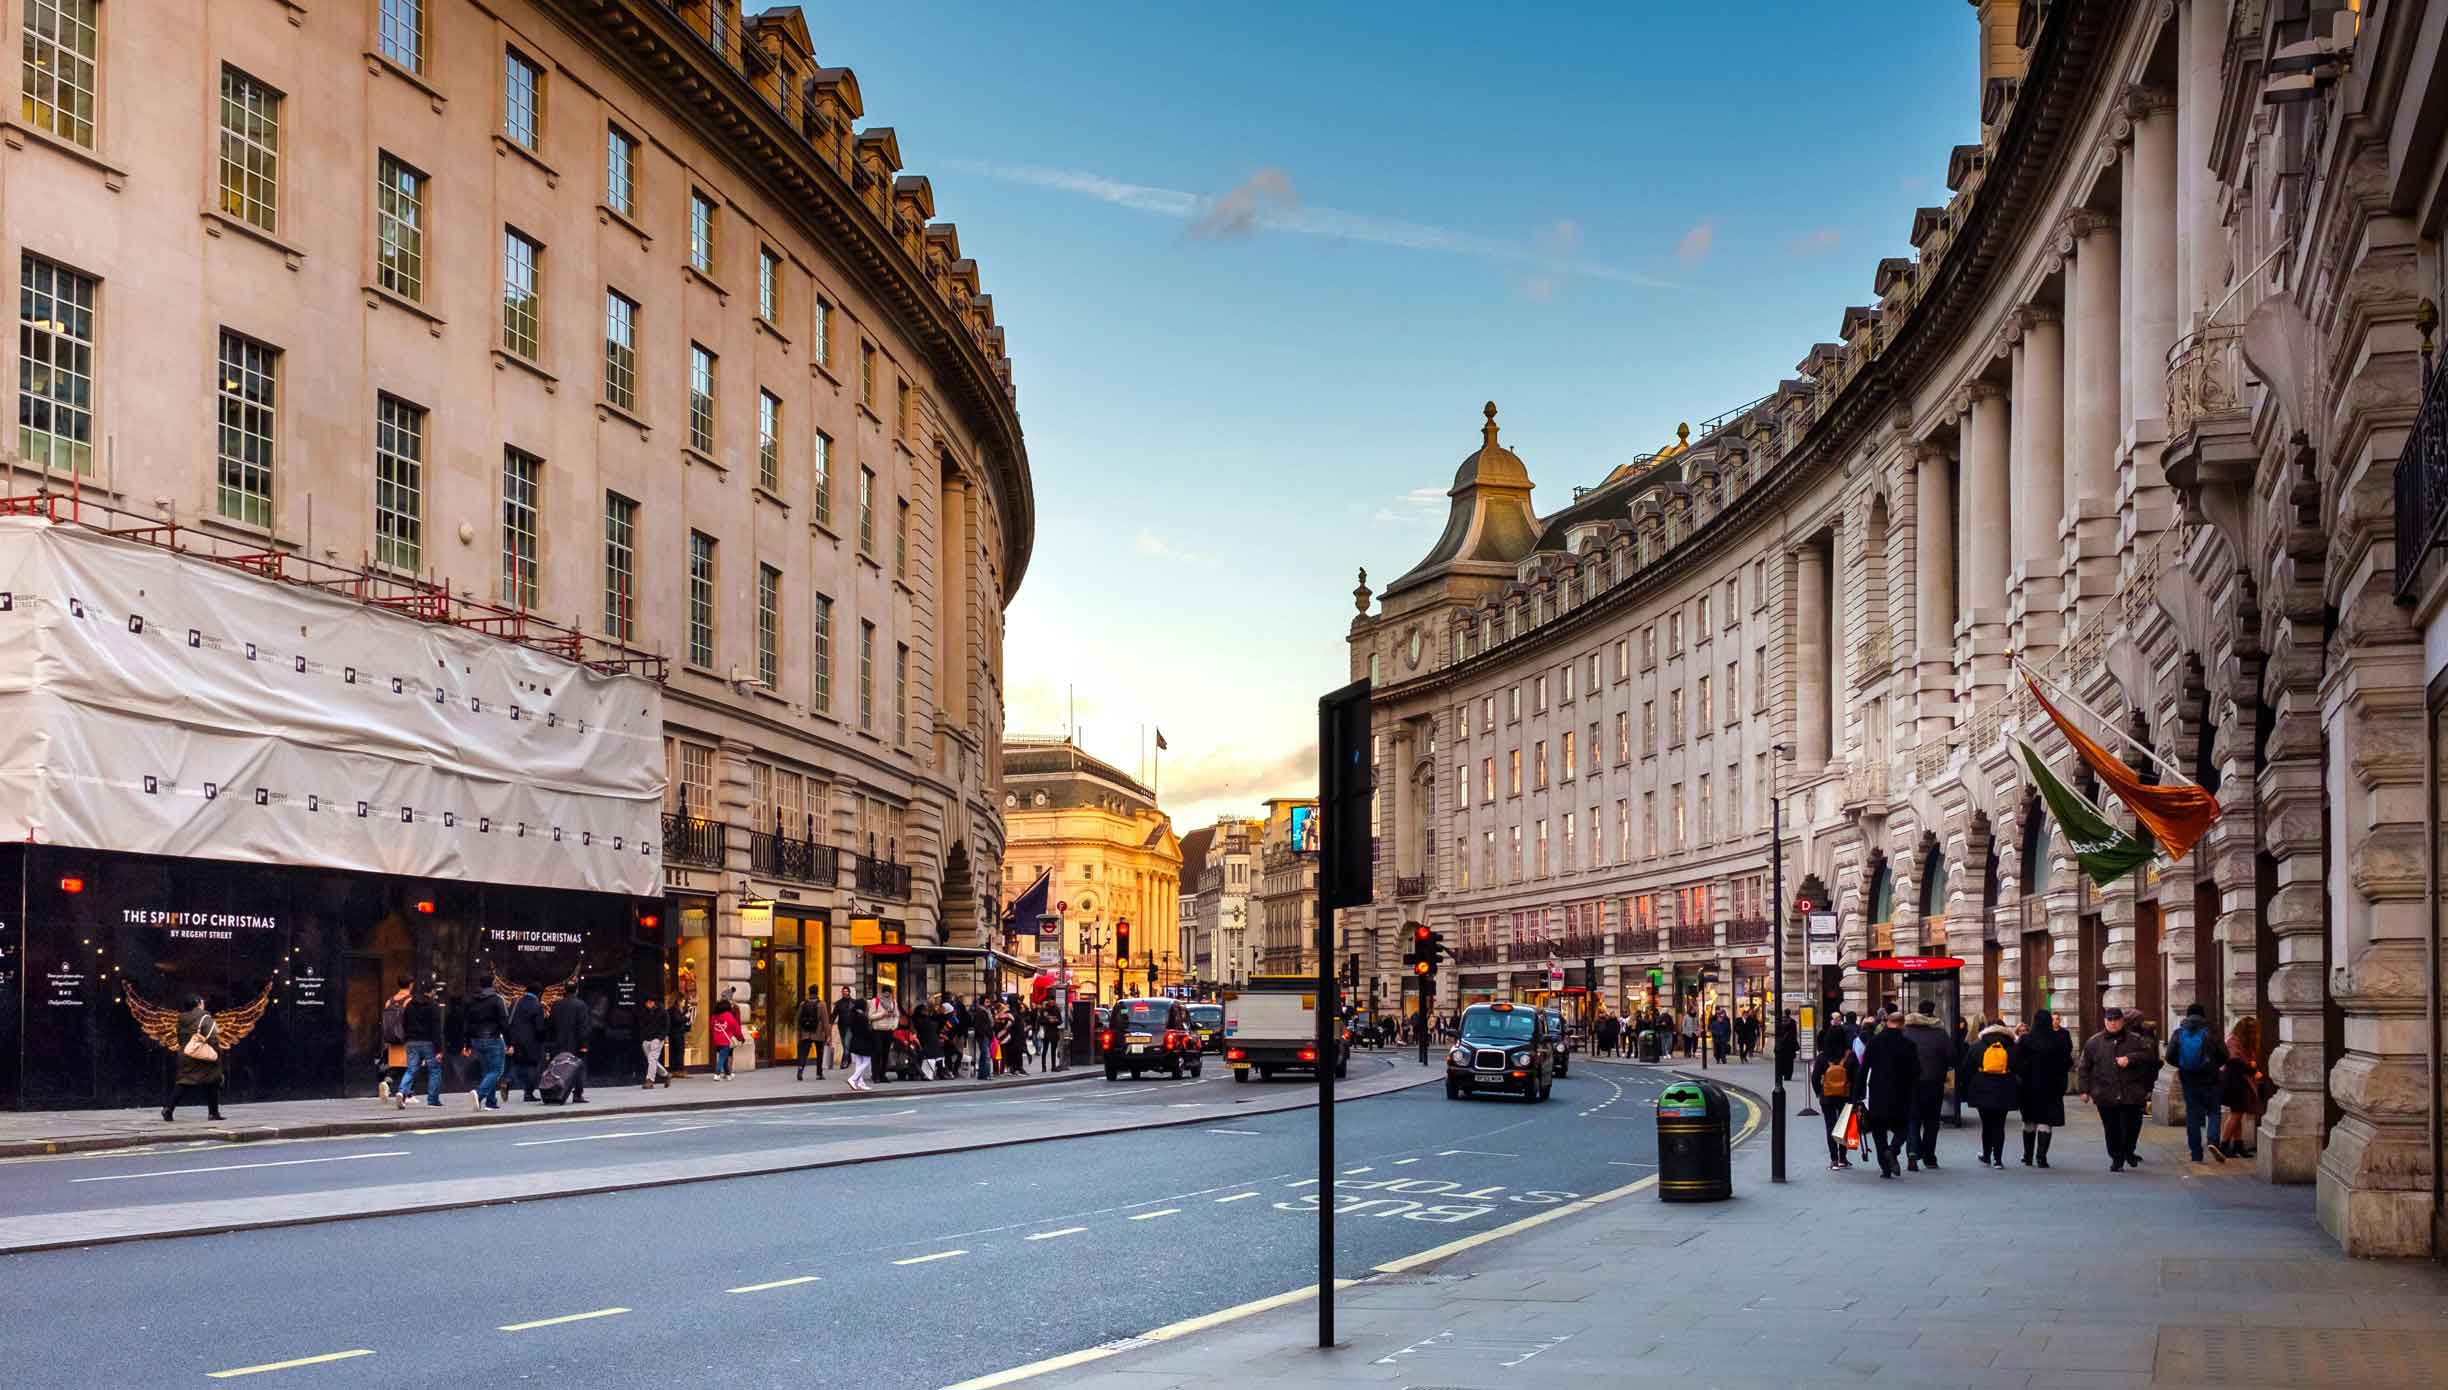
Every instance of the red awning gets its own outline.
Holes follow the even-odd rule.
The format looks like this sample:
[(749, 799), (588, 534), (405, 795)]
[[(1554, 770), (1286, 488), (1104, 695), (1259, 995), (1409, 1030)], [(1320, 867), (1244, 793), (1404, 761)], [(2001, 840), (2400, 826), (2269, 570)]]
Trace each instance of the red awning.
[(1855, 962), (1855, 968), (1865, 972), (1882, 973), (1940, 973), (1962, 969), (1966, 962), (1962, 958), (1904, 956), (1866, 958)]

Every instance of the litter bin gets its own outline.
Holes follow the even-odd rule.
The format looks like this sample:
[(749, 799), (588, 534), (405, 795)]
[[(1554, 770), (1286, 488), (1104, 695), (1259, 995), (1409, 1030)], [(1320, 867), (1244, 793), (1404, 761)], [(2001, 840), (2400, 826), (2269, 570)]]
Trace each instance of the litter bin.
[(1659, 1197), (1666, 1202), (1726, 1200), (1732, 1196), (1729, 1105), (1725, 1091), (1712, 1083), (1685, 1081), (1666, 1087), (1657, 1103), (1657, 1139), (1659, 1154)]
[(1638, 1059), (1643, 1062), (1654, 1063), (1660, 1061), (1659, 1035), (1652, 1029), (1642, 1029), (1638, 1036)]

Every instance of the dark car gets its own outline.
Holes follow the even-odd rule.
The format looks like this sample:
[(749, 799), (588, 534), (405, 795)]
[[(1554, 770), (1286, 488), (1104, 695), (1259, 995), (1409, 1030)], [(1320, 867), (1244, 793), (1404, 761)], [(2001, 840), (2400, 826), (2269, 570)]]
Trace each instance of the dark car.
[(1222, 1052), (1223, 1046), (1224, 1007), (1219, 1003), (1191, 1003), (1186, 1006), (1192, 1030), (1197, 1035), (1202, 1053)]
[(1174, 1077), (1201, 1075), (1203, 1051), (1185, 1004), (1168, 998), (1138, 998), (1118, 1000), (1106, 1016), (1101, 1040), (1106, 1079), (1116, 1081), (1124, 1070), (1136, 1079), (1151, 1070), (1164, 1070)]
[(1536, 1008), (1503, 1002), (1472, 1005), (1461, 1017), (1458, 1042), (1448, 1052), (1446, 1090), (1449, 1100), (1485, 1093), (1517, 1094), (1533, 1101), (1544, 1101), (1553, 1087), (1555, 1048), (1547, 1016)]

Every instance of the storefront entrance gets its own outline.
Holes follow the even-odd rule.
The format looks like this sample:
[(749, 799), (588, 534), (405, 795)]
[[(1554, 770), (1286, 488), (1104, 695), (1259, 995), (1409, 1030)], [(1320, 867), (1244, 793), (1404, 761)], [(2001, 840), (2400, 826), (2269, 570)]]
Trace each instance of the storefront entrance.
[(667, 900), (667, 914), (671, 927), (663, 963), (662, 998), (666, 1009), (687, 1009), (691, 1019), (679, 1054), (666, 1063), (676, 1072), (690, 1065), (705, 1066), (712, 1060), (707, 1038), (714, 973), (712, 953), (713, 947), (714, 899), (690, 895), (671, 895)]
[(750, 982), (750, 1017), (758, 1030), (754, 1051), (758, 1065), (795, 1064), (801, 1057), (802, 1044), (797, 1023), (798, 1006), (812, 986), (821, 998), (829, 995), (826, 977), (826, 922), (822, 915), (807, 916), (777, 912), (772, 921), (772, 935), (755, 943)]

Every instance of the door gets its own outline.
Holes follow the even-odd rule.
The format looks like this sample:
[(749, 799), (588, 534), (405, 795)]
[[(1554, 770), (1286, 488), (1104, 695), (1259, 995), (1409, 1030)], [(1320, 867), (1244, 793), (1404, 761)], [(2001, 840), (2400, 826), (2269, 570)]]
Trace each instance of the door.
[(2135, 997), (2137, 1006), (2164, 1038), (2173, 1026), (2169, 999), (2166, 994), (2164, 960), (2161, 949), (2162, 921), (2159, 902), (2151, 900), (2137, 902), (2135, 918)]
[(2054, 948), (2050, 934), (2044, 930), (2022, 932), (2020, 954), (2022, 1017), (2026, 1023), (2040, 1010), (2055, 1010), (2050, 988), (2049, 964)]
[(801, 1054), (796, 1007), (804, 994), (803, 954), (800, 949), (776, 945), (765, 948), (765, 957), (752, 979), (766, 990), (765, 996), (755, 1001), (753, 1017), (761, 1023), (755, 1049), (759, 1065), (772, 1065), (796, 1062)]
[(380, 1033), (381, 1014), (391, 991), (385, 979), (381, 955), (354, 951), (345, 960), (344, 1011), (346, 1034), (344, 1053), (343, 1094), (355, 1095), (361, 1082), (369, 1095), (374, 1091), (376, 1073), (387, 1060)]
[(2078, 919), (2078, 1044), (2101, 1030), (2105, 980), (2101, 953), (2102, 919), (2094, 913), (2084, 913)]

